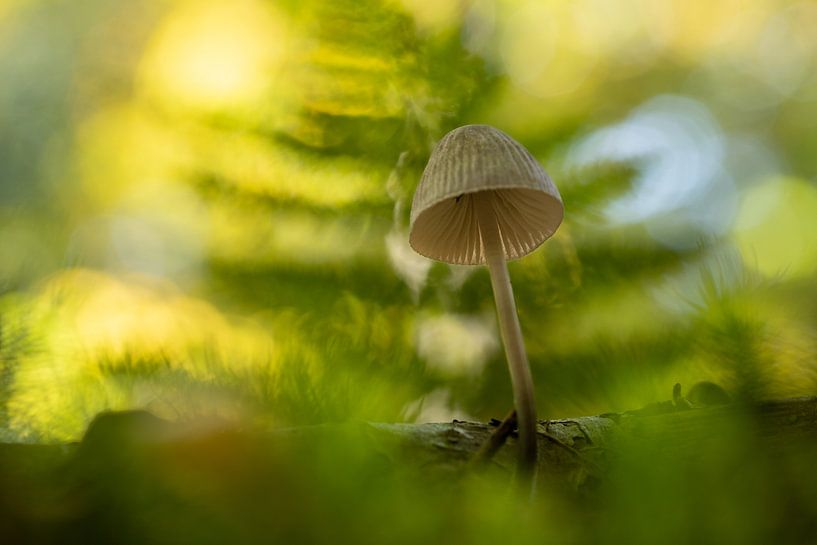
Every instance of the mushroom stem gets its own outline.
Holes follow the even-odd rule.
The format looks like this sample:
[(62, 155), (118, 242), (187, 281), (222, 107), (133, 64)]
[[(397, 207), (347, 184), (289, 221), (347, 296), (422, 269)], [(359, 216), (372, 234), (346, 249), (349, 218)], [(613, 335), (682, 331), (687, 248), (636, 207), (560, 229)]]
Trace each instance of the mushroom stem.
[(490, 191), (481, 191), (473, 194), (479, 229), (489, 271), (497, 309), (501, 334), (508, 362), (517, 416), (520, 441), (518, 466), (520, 475), (533, 477), (536, 468), (537, 452), (535, 399), (532, 378), (522, 336), (496, 215), (494, 211)]

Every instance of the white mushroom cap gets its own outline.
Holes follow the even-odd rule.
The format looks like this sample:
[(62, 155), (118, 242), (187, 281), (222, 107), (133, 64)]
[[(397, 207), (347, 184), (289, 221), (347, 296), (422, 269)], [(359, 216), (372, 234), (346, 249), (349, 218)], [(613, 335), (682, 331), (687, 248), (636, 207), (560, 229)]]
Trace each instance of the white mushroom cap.
[(525, 256), (553, 235), (563, 219), (564, 210), (559, 192), (546, 172), (524, 147), (502, 131), (486, 125), (465, 125), (446, 134), (433, 151), (414, 196), (411, 213), (410, 245), (420, 254), (433, 259), (454, 264), (484, 264), (486, 259), (482, 244), (472, 195), (477, 192), (491, 192), (506, 259), (511, 260)]

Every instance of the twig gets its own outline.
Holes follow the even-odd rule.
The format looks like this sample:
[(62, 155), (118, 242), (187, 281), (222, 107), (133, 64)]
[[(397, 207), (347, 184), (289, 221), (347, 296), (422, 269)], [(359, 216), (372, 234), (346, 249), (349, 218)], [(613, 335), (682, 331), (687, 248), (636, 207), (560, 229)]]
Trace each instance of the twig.
[(475, 466), (481, 466), (489, 462), (493, 457), (505, 443), (508, 436), (512, 434), (517, 425), (517, 418), (516, 411), (512, 410), (486, 440), (472, 458), (470, 465)]

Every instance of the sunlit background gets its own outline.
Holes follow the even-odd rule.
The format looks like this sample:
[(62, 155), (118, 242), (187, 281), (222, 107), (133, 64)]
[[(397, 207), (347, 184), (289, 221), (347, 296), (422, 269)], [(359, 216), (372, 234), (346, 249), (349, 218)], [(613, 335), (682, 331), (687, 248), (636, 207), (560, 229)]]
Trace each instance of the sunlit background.
[(542, 249), (510, 266), (543, 417), (629, 409), (669, 397), (673, 383), (715, 380), (740, 397), (779, 397), (817, 392), (817, 184), (817, 2), (489, 1), (127, 1), (53, 2), (5, 0), (0, 11), (0, 415), (4, 437), (27, 441), (75, 440), (99, 411), (141, 407), (173, 420), (204, 416), (259, 419), (275, 426), (345, 420), (422, 421), (501, 416), (512, 400), (486, 271), (431, 263), (407, 246), (407, 217), (414, 188), (434, 143), (449, 129), (472, 122), (494, 124), (524, 143), (549, 171), (565, 197), (566, 223)]

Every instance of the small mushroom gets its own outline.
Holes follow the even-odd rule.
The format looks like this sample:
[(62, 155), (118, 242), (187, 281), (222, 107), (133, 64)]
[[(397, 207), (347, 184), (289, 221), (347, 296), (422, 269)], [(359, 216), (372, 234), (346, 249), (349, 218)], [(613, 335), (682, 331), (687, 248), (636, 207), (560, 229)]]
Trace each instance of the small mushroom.
[(563, 219), (563, 205), (558, 190), (542, 167), (523, 146), (501, 131), (486, 125), (467, 125), (447, 133), (433, 151), (414, 196), (411, 213), (410, 246), (421, 255), (451, 264), (474, 265), (488, 264), (499, 320), (501, 334), (509, 366), (520, 435), (519, 474), (533, 476), (536, 466), (537, 455), (535, 399), (532, 379), (517, 314), (506, 261), (523, 257), (534, 250), (554, 233)]

